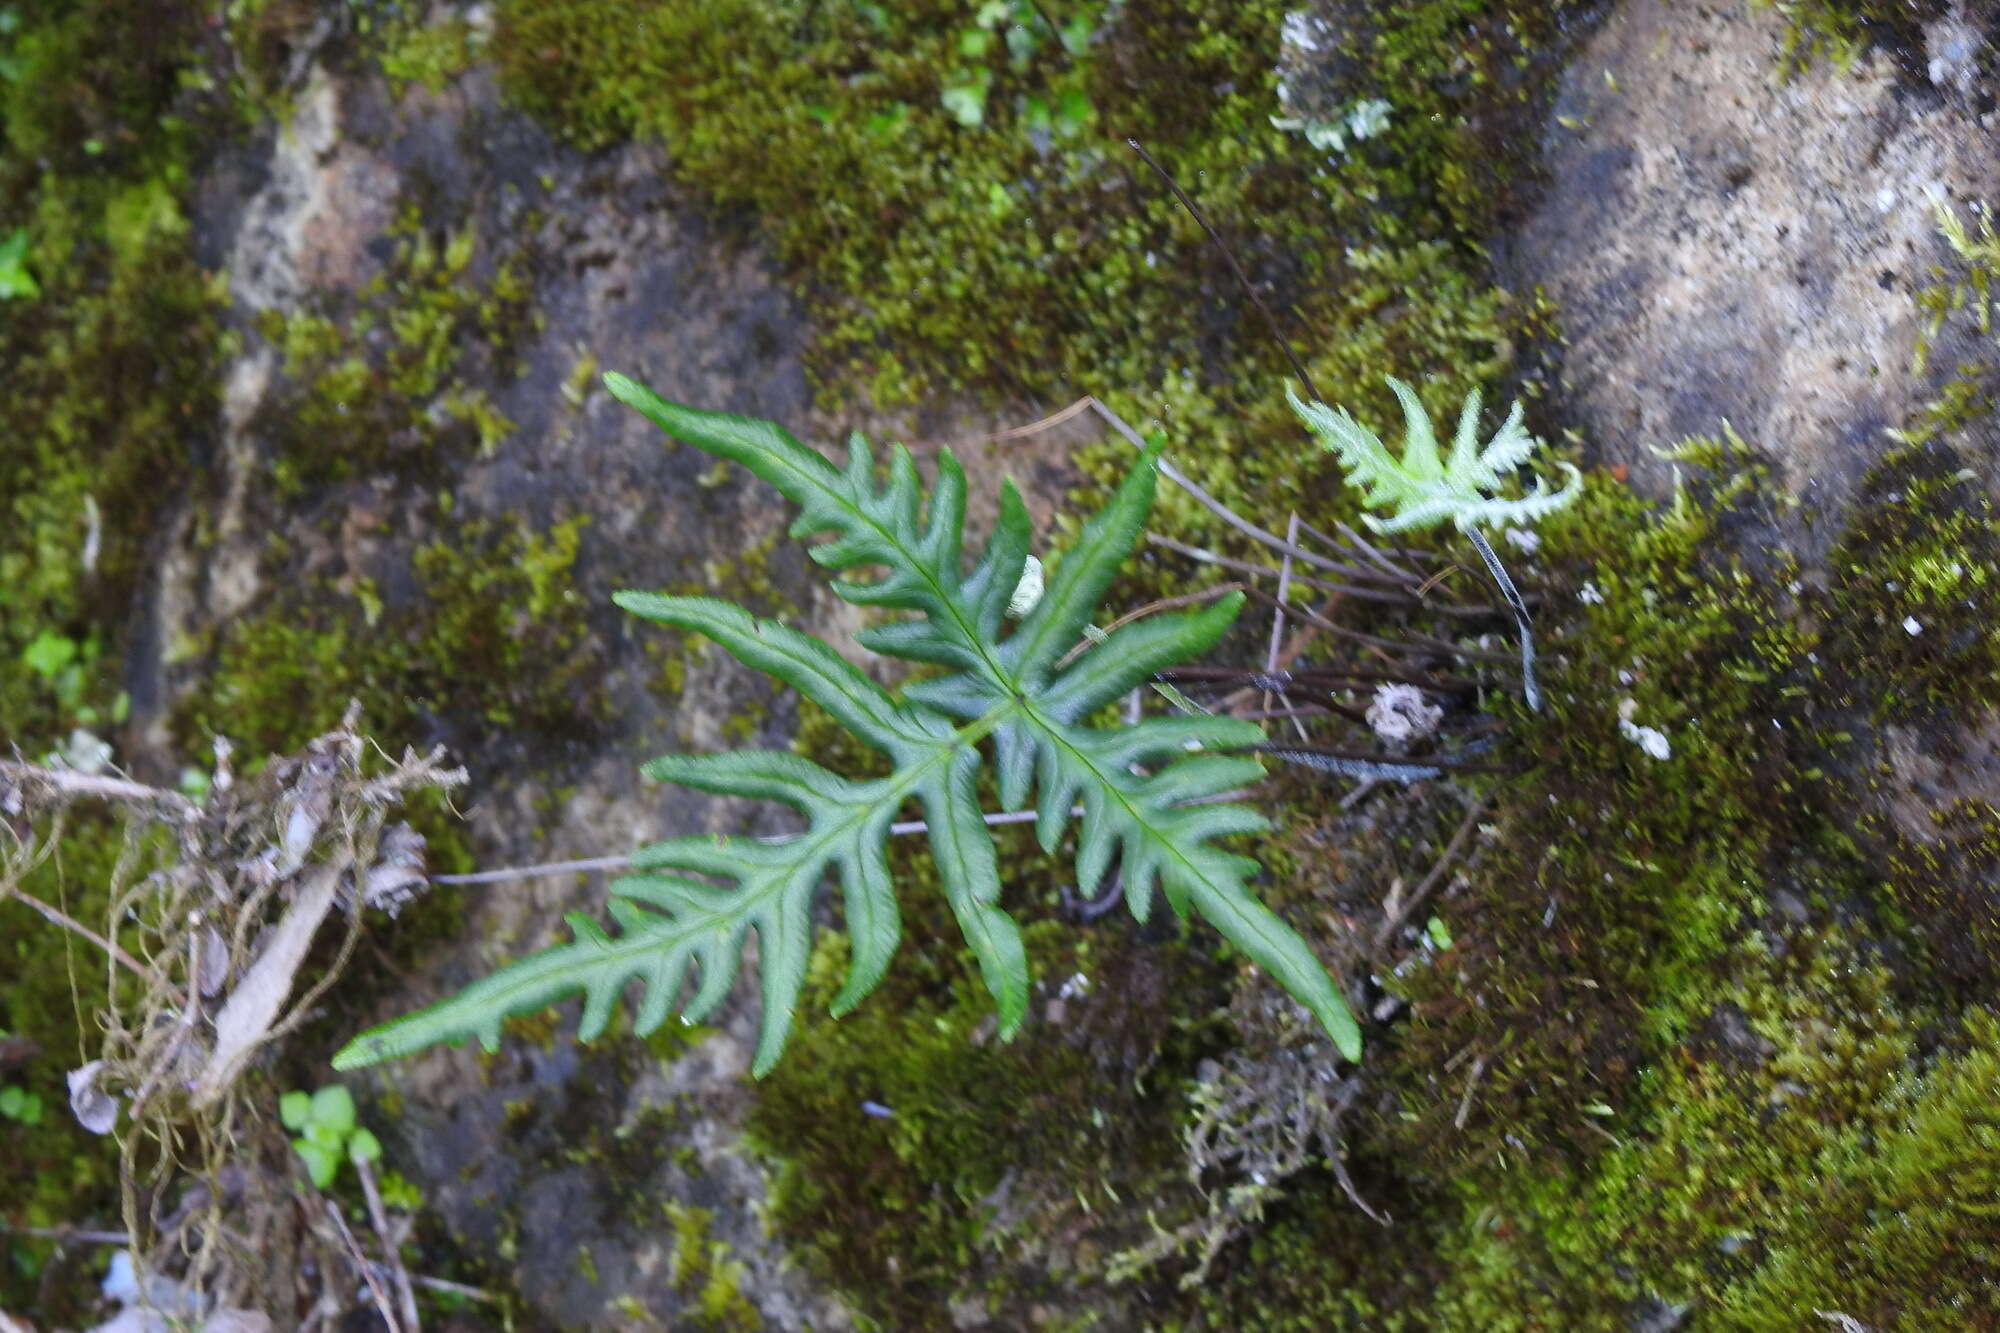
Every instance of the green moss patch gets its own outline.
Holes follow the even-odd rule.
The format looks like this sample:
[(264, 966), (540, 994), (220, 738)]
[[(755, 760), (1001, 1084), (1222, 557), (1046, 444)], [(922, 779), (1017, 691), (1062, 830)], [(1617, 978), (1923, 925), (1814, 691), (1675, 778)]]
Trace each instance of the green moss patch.
[(439, 234), (424, 228), (414, 211), (407, 211), (391, 231), (395, 248), (388, 266), (356, 291), (321, 295), (307, 308), (285, 314), (264, 312), (258, 331), (280, 351), (286, 384), (263, 403), (251, 428), (275, 442), (271, 480), (280, 498), (295, 499), (331, 482), (393, 470), (442, 481), (450, 461), (474, 452), (490, 453), (515, 427), (494, 408), (485, 385), (509, 382), (519, 371), (518, 350), (536, 326), (528, 279), (516, 253), (509, 247), (482, 246), (474, 229)]
[[(914, 400), (937, 388), (974, 388), (1057, 398), (1084, 388), (1151, 388), (1174, 366), (1191, 370), (1235, 405), (1275, 380), (1282, 359), (1254, 328), (1222, 258), (1121, 140), (1138, 135), (1222, 228), (1295, 337), (1319, 347), (1350, 327), (1326, 304), (1373, 245), (1393, 252), (1447, 234), (1496, 202), (1505, 172), (1491, 136), (1533, 95), (1533, 53), (1571, 6), (1414, 3), (1373, 6), (1352, 32), (1351, 96), (1387, 98), (1394, 106), (1387, 133), (1334, 163), (1274, 126), (1281, 4), (1084, 6), (1061, 14), (1067, 45), (1026, 5), (985, 26), (971, 4), (798, 7), (740, 0), (725, 5), (595, 0), (507, 0), (495, 48), (511, 96), (590, 147), (637, 135), (670, 144), (676, 172), (723, 208), (758, 218), (782, 259), (818, 293), (820, 382), (835, 395), (865, 388), (880, 404)], [(979, 88), (977, 124), (952, 91)]]
[[(79, 726), (105, 734), (122, 717), (120, 661), (157, 516), (194, 471), (213, 417), (218, 323), (208, 281), (193, 259), (185, 199), (201, 139), (221, 112), (191, 81), (200, 16), (190, 7), (145, 0), (84, 0), (69, 5), (0, 5), (0, 238), (10, 249), (7, 297), (0, 300), (0, 365), (5, 367), (7, 418), (0, 444), (0, 746), (39, 757)], [(116, 1217), (115, 1146), (81, 1131), (68, 1113), (63, 1076), (96, 1045), (91, 1013), (107, 998), (103, 958), (17, 903), (0, 904), (0, 1028), (40, 1046), (40, 1054), (7, 1080), (39, 1097), (45, 1111), (36, 1125), (0, 1119), (0, 1219), (49, 1228)], [(93, 1255), (0, 1236), (0, 1307), (79, 1326), (92, 1315), (78, 1297), (91, 1289)], [(102, 923), (109, 871), (121, 848), (121, 830), (109, 821), (77, 817), (58, 856), (31, 875), (23, 888), (88, 923)]]
[(1851, 683), (1855, 703), (1881, 721), (1907, 721), (1943, 715), (1968, 717), (2000, 696), (2000, 533), (1982, 477), (1951, 447), (1935, 441), (1891, 451), (1871, 470), (1856, 501), (1855, 514), (1834, 555), (1831, 617), (1841, 630), (1828, 644), (1840, 656), (1838, 675)]
[[(0, 46), (0, 237), (24, 237), (21, 267), (35, 291), (0, 302), (0, 363), (7, 367), (8, 427), (0, 458), (0, 740), (39, 750), (79, 723), (100, 724), (117, 691), (117, 661), (155, 516), (189, 477), (213, 416), (218, 323), (206, 278), (193, 260), (183, 202), (201, 126), (214, 111), (177, 89), (194, 34), (193, 16), (141, 0), (96, 2), (16, 15)], [(23, 663), (28, 645), (46, 634), (71, 643), (78, 674), (67, 683)]]
[(1818, 60), (1829, 60), (1844, 72), (1870, 49), (1882, 48), (1913, 74), (1922, 70), (1924, 45), (1923, 26), (1944, 16), (1950, 7), (1947, 0), (1749, 0), (1753, 9), (1776, 9), (1785, 23), (1785, 39), (1779, 55), (1779, 73), (1788, 76), (1802, 71)]
[[(386, 745), (426, 743), (447, 727), (570, 734), (606, 720), (601, 657), (593, 645), (572, 573), (585, 520), (577, 517), (538, 535), (475, 519), (414, 552), (408, 563), (409, 595), (389, 605), (366, 577), (238, 620), (218, 631), (206, 686), (183, 704), (176, 726), (189, 753), (198, 752), (210, 735), (228, 735), (254, 755), (285, 752), (338, 720), (348, 698), (361, 700), (368, 729)], [(301, 707), (301, 700), (316, 700), (322, 715)]]

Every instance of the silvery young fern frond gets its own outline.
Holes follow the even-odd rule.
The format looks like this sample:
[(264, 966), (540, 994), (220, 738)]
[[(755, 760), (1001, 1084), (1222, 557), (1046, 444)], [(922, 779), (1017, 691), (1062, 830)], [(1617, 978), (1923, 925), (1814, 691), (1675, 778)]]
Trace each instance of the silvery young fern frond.
[(1569, 480), (1562, 490), (1550, 493), (1539, 479), (1532, 494), (1512, 501), (1495, 497), (1511, 472), (1529, 459), (1537, 443), (1522, 425), (1522, 407), (1517, 401), (1493, 438), (1482, 449), (1477, 436), (1481, 397), (1475, 388), (1465, 399), (1448, 461), (1441, 453), (1432, 421), (1411, 387), (1392, 376), (1386, 380), (1405, 412), (1406, 437), (1401, 458), (1392, 455), (1380, 439), (1344, 409), (1288, 396), (1295, 411), (1329, 451), (1336, 453), (1352, 484), (1362, 489), (1368, 506), (1394, 511), (1386, 521), (1363, 515), (1366, 524), (1384, 533), (1430, 528), (1449, 520), (1470, 534), (1481, 524), (1529, 523), (1576, 500), (1582, 479), (1573, 465), (1563, 464)]
[[(1193, 907), (1312, 1011), (1348, 1060), (1359, 1058), (1359, 1030), (1337, 989), (1304, 942), (1246, 889), (1255, 862), (1214, 846), (1216, 838), (1263, 828), (1263, 818), (1238, 803), (1202, 803), (1259, 776), (1255, 759), (1220, 752), (1262, 740), (1254, 724), (1209, 715), (1181, 716), (1106, 728), (1086, 725), (1091, 714), (1162, 669), (1211, 648), (1238, 614), (1240, 593), (1200, 611), (1153, 617), (1115, 630), (1068, 666), (1057, 665), (1085, 631), (1117, 569), (1138, 539), (1153, 498), (1158, 451), (1148, 451), (1049, 577), (1039, 602), (1003, 637), (1003, 618), (1028, 556), (1031, 522), (1016, 490), (1004, 487), (995, 531), (969, 575), (961, 570), (965, 475), (947, 450), (927, 506), (911, 454), (897, 447), (882, 486), (867, 442), (855, 435), (844, 470), (770, 423), (678, 406), (622, 375), (606, 375), (609, 391), (678, 439), (746, 467), (800, 507), (792, 536), (831, 535), (810, 554), (835, 573), (876, 571), (874, 578), (835, 577), (834, 592), (851, 603), (906, 613), (859, 636), (869, 651), (947, 669), (892, 695), (819, 640), (716, 599), (620, 591), (613, 600), (632, 613), (702, 635), (811, 700), (893, 763), (888, 777), (852, 781), (790, 752), (750, 751), (654, 759), (644, 772), (710, 793), (777, 800), (805, 816), (805, 832), (776, 844), (743, 837), (682, 836), (645, 847), (611, 888), (616, 935), (584, 915), (569, 917), (574, 939), (511, 964), (435, 1005), (357, 1036), (333, 1061), (344, 1070), (475, 1036), (494, 1049), (503, 1019), (583, 993), (582, 1039), (601, 1033), (630, 981), (642, 983), (635, 1028), (650, 1033), (678, 1006), (689, 1023), (710, 1014), (731, 989), (747, 931), (759, 937), (762, 1014), (754, 1071), (767, 1072), (781, 1056), (808, 963), (814, 900), (829, 874), (841, 885), (853, 963), (832, 1012), (849, 1012), (884, 976), (901, 931), (883, 847), (893, 818), (910, 801), (921, 810), (947, 898), (996, 1003), (1003, 1035), (1012, 1036), (1026, 1014), (1030, 978), (1019, 929), (1002, 908), (995, 845), (974, 795), (982, 741), (990, 745), (1002, 804), (1012, 811), (1033, 800), (1040, 843), (1052, 851), (1081, 803), (1076, 859), (1079, 889), (1090, 894), (1117, 859), (1134, 916), (1148, 917), (1156, 884), (1179, 915)], [(692, 998), (677, 1005), (691, 965), (698, 977)]]

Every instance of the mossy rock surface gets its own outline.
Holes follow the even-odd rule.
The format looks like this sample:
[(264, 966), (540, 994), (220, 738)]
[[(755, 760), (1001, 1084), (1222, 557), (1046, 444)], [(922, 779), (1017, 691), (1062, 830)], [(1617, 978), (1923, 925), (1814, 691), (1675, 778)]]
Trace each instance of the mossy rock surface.
[[(775, 419), (823, 445), (856, 424), (934, 444), (1029, 421), (1088, 392), (1167, 434), (1177, 463), (1260, 523), (1355, 521), (1358, 505), (1282, 403), (1288, 365), (1217, 251), (1119, 141), (1140, 134), (1218, 226), (1326, 398), (1387, 424), (1395, 372), (1443, 413), (1472, 385), (1526, 398), (1531, 426), (1591, 469), (1584, 500), (1506, 554), (1535, 599), (1548, 710), (1519, 708), (1504, 664), (1478, 663), (1478, 725), (1505, 725), (1492, 769), (1365, 798), (1296, 771), (1272, 783), (1261, 892), (1339, 966), (1370, 1026), (1363, 1066), (1344, 1071), (1262, 979), (1170, 923), (1078, 919), (1062, 859), (1010, 840), (1008, 906), (1026, 921), (1038, 979), (1031, 1029), (1003, 1045), (919, 851), (897, 844), (907, 938), (884, 989), (843, 1022), (802, 1013), (787, 1062), (755, 1086), (744, 1075), (755, 1010), (748, 984), (707, 1030), (572, 1049), (570, 1011), (513, 1024), (501, 1054), (439, 1053), (376, 1074), (362, 1108), (428, 1201), (419, 1247), (433, 1271), (496, 1288), (521, 1325), (715, 1328), (1783, 1329), (1822, 1309), (1876, 1329), (2000, 1327), (1992, 1220), (2000, 824), (1991, 335), (1976, 324), (1974, 264), (1940, 243), (1926, 182), (1962, 208), (2000, 192), (1977, 118), (1991, 110), (1993, 17), (1931, 5), (1365, 4), (1086, 7), (1074, 42), (980, 23), (978, 7), (505, 0), (491, 7), (278, 4), (233, 8), (224, 39), (188, 8), (92, 0), (86, 20), (34, 19), (0, 51), (61, 75), (5, 83), (0, 236), (27, 225), (41, 298), (0, 311), (25, 402), (0, 470), (16, 523), (0, 531), (0, 727), (28, 749), (94, 724), (141, 770), (172, 776), (220, 729), (258, 753), (296, 745), (359, 696), (386, 744), (447, 744), (475, 770), (468, 820), (424, 814), (440, 867), (604, 854), (685, 829), (778, 831), (771, 813), (657, 791), (634, 773), (651, 752), (787, 742), (856, 773), (869, 757), (714, 654), (623, 622), (603, 596), (618, 585), (719, 593), (847, 639), (766, 491), (660, 439), (593, 385), (622, 369), (678, 400)], [(599, 887), (572, 875), (442, 900), (288, 1056), (307, 1073), (346, 1034), (538, 945)], [(1128, 456), (1075, 421), (1034, 443), (974, 446), (975, 493), (1022, 473), (1054, 542)], [(8, 1223), (110, 1222), (107, 1162), (64, 1126), (0, 1127), (30, 1175)], [(0, 1023), (42, 1045), (28, 1076), (51, 1103), (77, 1033), (64, 954), (0, 982)], [(22, 1245), (4, 1299), (84, 1316), (85, 1263)], [(1357, 628), (1475, 638), (1505, 662), (1509, 621), (1346, 605)], [(1159, 530), (1227, 556), (1251, 551), (1185, 495), (1162, 495)], [(1116, 592), (1125, 606), (1209, 580), (1211, 569), (1153, 551)], [(1379, 97), (1385, 127), (1328, 153), (1270, 117), (1327, 123)], [(1422, 920), (1385, 927), (1385, 902), (1427, 873), (1472, 821)], [(3, 907), (0, 948), (25, 959), (49, 938), (40, 919)], [(846, 947), (830, 914), (809, 990), (823, 1004)], [(116, 844), (84, 828), (64, 871), (82, 884)], [(45, 630), (74, 645), (68, 678), (22, 656)], [(1477, 564), (1444, 540), (1454, 599), (1477, 599)], [(95, 569), (78, 561), (86, 494), (104, 525)], [(113, 52), (144, 44), (150, 64), (115, 79)], [(1262, 622), (1222, 651), (1260, 658)]]

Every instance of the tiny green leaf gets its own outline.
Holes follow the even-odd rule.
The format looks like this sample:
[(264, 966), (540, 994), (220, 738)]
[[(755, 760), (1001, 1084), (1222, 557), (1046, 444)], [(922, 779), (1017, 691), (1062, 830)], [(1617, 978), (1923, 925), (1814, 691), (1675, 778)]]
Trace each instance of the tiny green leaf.
[(31, 298), (39, 295), (40, 289), (27, 267), (28, 231), (24, 228), (18, 228), (0, 243), (0, 300), (16, 298)]
[(357, 1128), (349, 1139), (347, 1145), (348, 1156), (353, 1161), (360, 1164), (372, 1163), (380, 1158), (382, 1150), (378, 1139), (373, 1133), (365, 1128)]
[(312, 1095), (302, 1091), (293, 1091), (284, 1095), (280, 1102), (280, 1121), (286, 1129), (296, 1133), (302, 1132), (311, 1119)]
[(345, 1135), (353, 1131), (356, 1121), (356, 1111), (352, 1096), (344, 1085), (335, 1084), (323, 1087), (312, 1095), (309, 1121), (341, 1135)]
[(330, 1148), (306, 1139), (295, 1139), (292, 1145), (295, 1151), (306, 1165), (309, 1177), (316, 1188), (324, 1190), (330, 1187), (336, 1175), (340, 1159), (337, 1148)]
[(984, 123), (986, 99), (990, 82), (990, 72), (981, 70), (974, 74), (963, 74), (942, 89), (940, 96), (941, 105), (959, 124), (967, 128), (978, 128)]
[(69, 637), (44, 628), (22, 651), (21, 659), (24, 665), (44, 679), (53, 678), (73, 662), (79, 652), (77, 643)]

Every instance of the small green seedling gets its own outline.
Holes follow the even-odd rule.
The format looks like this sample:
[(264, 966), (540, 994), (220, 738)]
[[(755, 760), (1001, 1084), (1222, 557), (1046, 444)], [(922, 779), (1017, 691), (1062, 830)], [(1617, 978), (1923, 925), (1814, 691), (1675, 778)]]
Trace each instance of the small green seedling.
[(1476, 389), (1464, 401), (1449, 457), (1443, 455), (1430, 417), (1410, 386), (1392, 377), (1386, 380), (1402, 405), (1407, 433), (1401, 457), (1393, 456), (1378, 437), (1344, 409), (1288, 396), (1295, 411), (1327, 450), (1336, 454), (1351, 484), (1361, 490), (1368, 507), (1391, 511), (1387, 521), (1365, 514), (1364, 523), (1382, 533), (1427, 529), (1450, 521), (1471, 540), (1515, 616), (1521, 637), (1524, 699), (1532, 710), (1540, 711), (1540, 695), (1535, 682), (1532, 630), (1525, 603), (1479, 527), (1532, 522), (1575, 501), (1581, 493), (1581, 476), (1573, 465), (1561, 463), (1569, 478), (1564, 488), (1551, 493), (1538, 478), (1533, 491), (1522, 499), (1498, 499), (1512, 472), (1528, 461), (1538, 442), (1521, 425), (1522, 409), (1517, 401), (1497, 432), (1483, 448), (1478, 443), (1480, 396)]
[(45, 1105), (39, 1095), (28, 1091), (18, 1086), (9, 1085), (0, 1089), (0, 1117), (31, 1126), (40, 1124)]
[(20, 298), (32, 298), (39, 295), (40, 289), (27, 266), (28, 234), (26, 228), (18, 228), (0, 243), (0, 300)]
[(371, 1131), (357, 1126), (354, 1102), (345, 1086), (329, 1085), (312, 1094), (297, 1090), (284, 1095), (279, 1106), (283, 1125), (297, 1135), (292, 1145), (306, 1165), (314, 1186), (323, 1190), (331, 1186), (343, 1157), (358, 1164), (371, 1163), (381, 1157), (381, 1145)]

